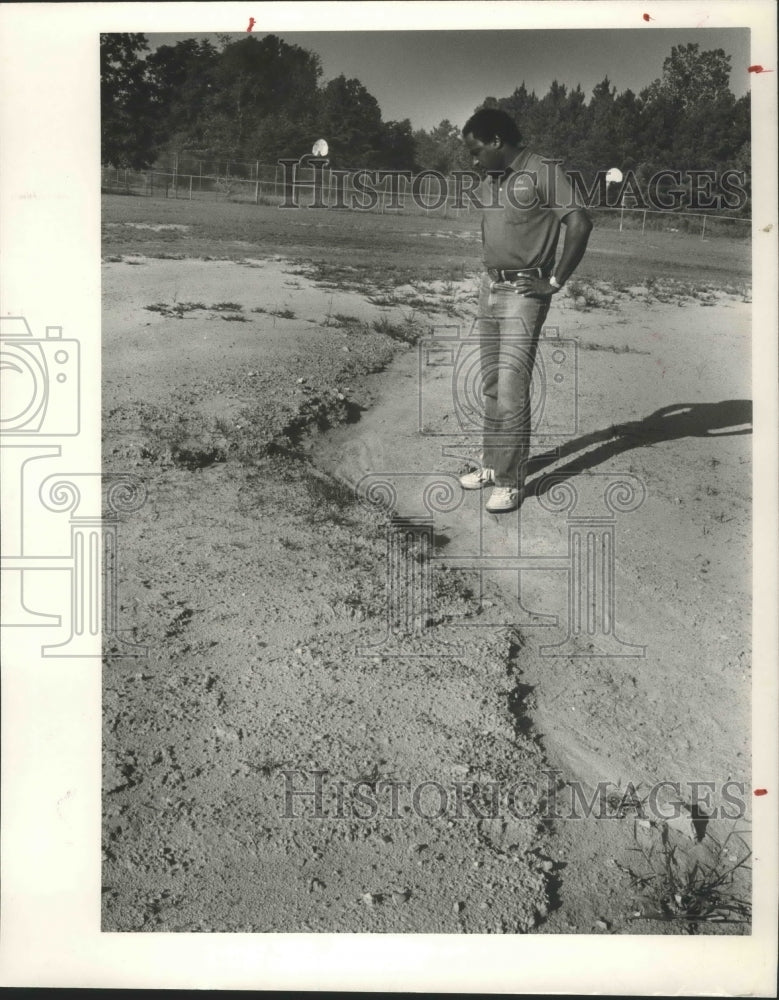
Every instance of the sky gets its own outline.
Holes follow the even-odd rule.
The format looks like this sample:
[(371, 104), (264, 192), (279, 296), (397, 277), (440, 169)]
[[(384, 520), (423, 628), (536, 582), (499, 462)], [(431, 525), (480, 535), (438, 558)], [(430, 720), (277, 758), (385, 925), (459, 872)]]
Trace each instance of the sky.
[[(554, 79), (571, 87), (580, 83), (588, 99), (593, 87), (607, 75), (619, 93), (629, 88), (637, 92), (662, 75), (662, 64), (674, 45), (699, 44), (702, 50), (721, 48), (731, 56), (731, 90), (739, 97), (749, 89), (749, 31), (745, 29), (639, 29), (631, 30), (538, 30), (314, 32), (275, 32), (281, 39), (320, 54), (324, 82), (341, 74), (359, 79), (379, 103), (384, 121), (410, 119), (413, 127), (430, 129), (446, 118), (459, 127), (487, 96), (506, 97), (524, 81), (529, 90), (543, 96)], [(145, 34), (151, 48), (189, 38), (208, 37), (217, 44), (216, 34)], [(236, 41), (246, 33), (236, 33)]]

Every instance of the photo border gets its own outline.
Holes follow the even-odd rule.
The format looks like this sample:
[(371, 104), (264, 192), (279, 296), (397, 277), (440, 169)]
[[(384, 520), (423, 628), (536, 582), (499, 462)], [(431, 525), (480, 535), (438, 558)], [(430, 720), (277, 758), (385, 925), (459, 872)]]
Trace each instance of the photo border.
[[(0, 983), (25, 986), (311, 989), (635, 994), (774, 994), (776, 965), (777, 759), (777, 463), (776, 142), (776, 27), (774, 2), (638, 3), (629, 2), (380, 3), (12, 4), (0, 9), (0, 72), (2, 79), (0, 174), (3, 316), (25, 316), (35, 337), (54, 324), (81, 344), (81, 387), (85, 417), (80, 435), (61, 442), (62, 472), (91, 475), (100, 470), (100, 212), (99, 33), (129, 31), (244, 31), (251, 15), (257, 31), (523, 28), (690, 28), (706, 13), (706, 27), (752, 28), (751, 61), (773, 72), (753, 75), (753, 207), (754, 563), (753, 784), (769, 793), (754, 800), (754, 922), (751, 936), (437, 935), (106, 933), (100, 932), (100, 821), (101, 675), (99, 658), (43, 658), (35, 629), (2, 630), (2, 898), (0, 902)], [(6, 502), (13, 502), (14, 485), (5, 484)]]

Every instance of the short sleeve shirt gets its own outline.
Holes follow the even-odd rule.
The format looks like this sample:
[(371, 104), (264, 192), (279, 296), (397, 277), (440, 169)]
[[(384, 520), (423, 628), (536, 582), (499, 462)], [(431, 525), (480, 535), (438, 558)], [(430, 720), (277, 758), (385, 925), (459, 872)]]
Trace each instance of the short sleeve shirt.
[(561, 222), (571, 211), (584, 208), (559, 162), (524, 149), (517, 155), (504, 178), (486, 177), (477, 190), (483, 207), (482, 234), (485, 267), (489, 268), (518, 269), (538, 267), (546, 277), (553, 272)]

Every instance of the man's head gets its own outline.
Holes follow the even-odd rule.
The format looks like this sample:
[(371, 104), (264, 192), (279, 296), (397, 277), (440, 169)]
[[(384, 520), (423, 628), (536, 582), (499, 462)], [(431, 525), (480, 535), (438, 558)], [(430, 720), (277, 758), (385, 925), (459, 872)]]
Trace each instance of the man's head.
[(462, 131), (466, 145), (473, 160), (486, 171), (501, 171), (506, 169), (514, 158), (521, 141), (521, 134), (513, 118), (501, 109), (484, 108), (472, 115), (465, 124)]

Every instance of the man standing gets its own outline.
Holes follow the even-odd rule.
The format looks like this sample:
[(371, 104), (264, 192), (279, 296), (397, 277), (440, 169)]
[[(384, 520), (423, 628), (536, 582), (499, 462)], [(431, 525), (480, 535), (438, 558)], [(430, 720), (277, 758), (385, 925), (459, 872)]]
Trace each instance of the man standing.
[[(496, 109), (483, 109), (475, 113), (463, 126), (463, 136), (473, 161), (488, 174), (477, 190), (483, 210), (482, 229), (485, 269), (480, 288), (478, 322), (485, 407), (482, 468), (460, 478), (464, 490), (495, 486), (485, 508), (494, 514), (515, 510), (522, 501), (530, 444), (530, 386), (538, 341), (553, 295), (560, 290), (582, 259), (592, 226), (588, 213), (578, 204), (570, 182), (557, 161), (545, 159), (523, 146), (518, 126), (507, 113)], [(563, 249), (556, 267), (555, 260), (561, 224), (565, 226)]]

